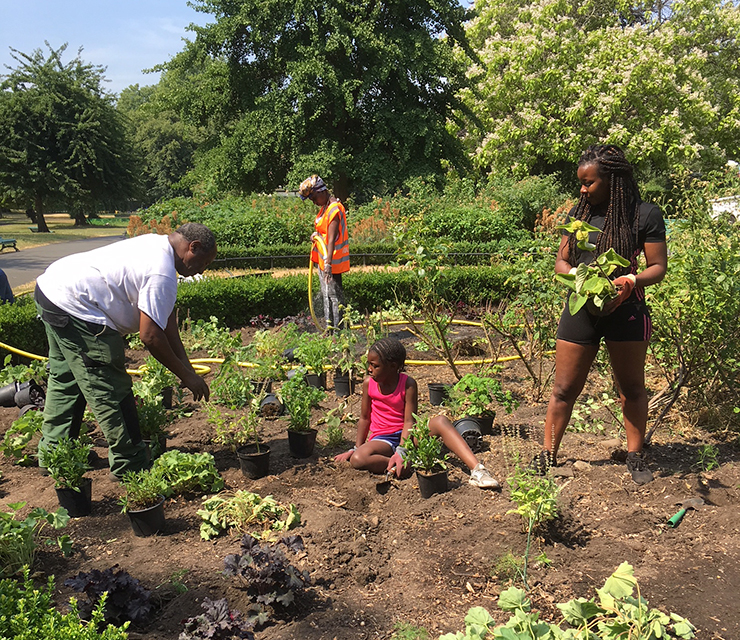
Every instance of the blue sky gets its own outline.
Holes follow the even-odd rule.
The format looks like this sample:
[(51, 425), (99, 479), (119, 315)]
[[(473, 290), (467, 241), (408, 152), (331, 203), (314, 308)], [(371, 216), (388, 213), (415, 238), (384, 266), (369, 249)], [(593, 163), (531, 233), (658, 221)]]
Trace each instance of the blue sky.
[(44, 44), (45, 39), (55, 49), (67, 42), (68, 46), (62, 61), (69, 61), (75, 56), (79, 47), (83, 47), (82, 58), (85, 62), (106, 66), (107, 90), (117, 93), (131, 84), (156, 84), (160, 74), (143, 74), (142, 70), (167, 61), (184, 48), (183, 38), (194, 38), (185, 28), (191, 23), (203, 24), (213, 20), (213, 16), (199, 13), (188, 6), (185, 0), (0, 0), (0, 75), (8, 72), (5, 65), (18, 66), (11, 56), (10, 47), (29, 54), (38, 47), (47, 50)]

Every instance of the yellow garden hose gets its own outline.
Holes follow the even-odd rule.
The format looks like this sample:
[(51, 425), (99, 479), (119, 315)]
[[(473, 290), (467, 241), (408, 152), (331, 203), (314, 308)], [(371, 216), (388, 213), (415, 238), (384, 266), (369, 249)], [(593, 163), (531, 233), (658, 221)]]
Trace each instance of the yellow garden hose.
[[(317, 329), (323, 332), (324, 328), (319, 323), (314, 311), (312, 291), (313, 269), (314, 263), (311, 258), (311, 252), (309, 256), (308, 277), (308, 298), (311, 317)], [(324, 261), (326, 261), (327, 251), (326, 245), (322, 237), (318, 234), (313, 237), (313, 243), (321, 254)]]

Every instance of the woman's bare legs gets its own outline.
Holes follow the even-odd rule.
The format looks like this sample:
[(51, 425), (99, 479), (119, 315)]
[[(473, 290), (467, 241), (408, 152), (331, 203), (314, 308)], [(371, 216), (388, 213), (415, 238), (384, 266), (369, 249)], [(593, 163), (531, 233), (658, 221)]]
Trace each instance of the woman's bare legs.
[(647, 421), (647, 392), (645, 386), (645, 363), (648, 341), (643, 342), (605, 342), (609, 352), (614, 373), (619, 389), (626, 435), (628, 452), (640, 452), (643, 447)]
[(551, 453), (551, 460), (555, 460), (564, 433), (571, 416), (574, 404), (582, 390), (592, 363), (598, 351), (598, 345), (584, 345), (558, 340), (556, 344), (556, 370), (552, 394), (548, 406), (545, 425), (544, 449)]

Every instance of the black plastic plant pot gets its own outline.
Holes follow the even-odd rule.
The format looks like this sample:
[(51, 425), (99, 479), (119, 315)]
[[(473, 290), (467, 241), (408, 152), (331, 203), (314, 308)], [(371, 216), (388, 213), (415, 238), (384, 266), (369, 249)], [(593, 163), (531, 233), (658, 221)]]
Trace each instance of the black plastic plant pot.
[(38, 384), (33, 381), (29, 381), (20, 384), (14, 396), (14, 403), (17, 407), (21, 408), (27, 405), (32, 404), (42, 407), (44, 406), (45, 398), (44, 390)]
[(493, 426), (495, 418), (495, 413), (494, 415), (478, 416), (474, 418), (479, 424), (482, 435), (493, 435)]
[(35, 411), (42, 410), (42, 408), (37, 405), (33, 404), (29, 404), (24, 406), (19, 409), (19, 415), (18, 413), (19, 418), (26, 414), (29, 411)]
[(269, 474), (269, 460), (270, 448), (266, 445), (260, 445), (258, 452), (255, 444), (250, 444), (238, 448), (236, 451), (242, 473), (246, 477), (253, 479), (259, 479)]
[(268, 393), (262, 400), (260, 403), (260, 415), (265, 418), (281, 416), (285, 410), (283, 405), (275, 394)]
[(256, 394), (260, 394), (264, 391), (266, 394), (270, 394), (272, 391), (272, 379), (265, 379), (261, 380), (252, 380), (251, 384)]
[(343, 375), (339, 374), (334, 376), (334, 386), (337, 397), (347, 397), (353, 394), (356, 386), (356, 380), (348, 375)]
[(15, 396), (18, 391), (20, 386), (18, 382), (14, 382), (0, 388), (0, 406), (6, 407), (10, 407), (17, 406), (15, 402)]
[(288, 429), (289, 452), (292, 456), (298, 458), (307, 458), (311, 456), (314, 450), (317, 434), (317, 429), (311, 429), (306, 432), (301, 432), (295, 431)]
[(416, 475), (420, 491), (422, 498), (427, 499), (436, 494), (443, 493), (448, 490), (448, 479), (447, 470), (443, 470), (431, 473), (427, 473), (417, 470)]
[(174, 389), (171, 385), (163, 388), (161, 392), (162, 398), (162, 404), (164, 408), (169, 410), (173, 408)]
[(92, 479), (84, 477), (80, 486), (80, 492), (70, 488), (55, 488), (58, 500), (60, 506), (66, 509), (70, 517), (82, 517), (90, 515), (92, 508), (92, 496), (91, 491)]
[(442, 383), (429, 383), (428, 385), (430, 404), (434, 406), (440, 406), (448, 396), (451, 385)]
[(482, 432), (480, 424), (476, 418), (468, 417), (464, 417), (452, 423), (456, 430), (465, 441), (472, 452), (476, 453), (482, 449)]
[(326, 382), (327, 376), (325, 371), (320, 374), (310, 373), (305, 374), (305, 379), (307, 384), (315, 388), (326, 389)]
[(146, 438), (142, 441), (147, 445), (146, 458), (148, 463), (150, 463), (158, 458), (166, 451), (167, 443), (167, 437), (164, 435), (160, 435), (157, 439), (150, 439)]
[(160, 501), (155, 505), (146, 509), (138, 510), (131, 510), (127, 511), (134, 534), (139, 537), (148, 537), (156, 534), (164, 529), (165, 522), (164, 507), (163, 507), (165, 498), (162, 495)]

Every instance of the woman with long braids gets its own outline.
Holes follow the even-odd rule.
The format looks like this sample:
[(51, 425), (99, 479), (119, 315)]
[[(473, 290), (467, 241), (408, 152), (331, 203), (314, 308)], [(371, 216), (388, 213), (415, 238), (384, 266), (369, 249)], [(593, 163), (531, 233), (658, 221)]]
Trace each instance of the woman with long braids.
[[(555, 264), (556, 273), (573, 273), (579, 264), (592, 262), (595, 257), (612, 248), (630, 262), (630, 267), (614, 271), (618, 296), (604, 307), (605, 315), (592, 315), (585, 305), (573, 316), (566, 307), (561, 317), (557, 335), (555, 380), (546, 416), (544, 449), (533, 461), (534, 468), (543, 473), (550, 465), (555, 466), (557, 453), (576, 400), (583, 388), (590, 368), (603, 337), (609, 353), (614, 374), (619, 390), (627, 441), (627, 468), (636, 484), (644, 484), (654, 479), (642, 456), (647, 419), (647, 395), (644, 379), (645, 358), (652, 328), (649, 311), (644, 301), (644, 287), (661, 281), (667, 272), (667, 254), (665, 225), (659, 207), (642, 202), (632, 168), (621, 149), (612, 145), (592, 145), (583, 153), (578, 164), (577, 174), (581, 183), (579, 203), (569, 212), (572, 218), (586, 222), (602, 231), (590, 233), (589, 241), (597, 246), (593, 253), (578, 250), (575, 234), (565, 232), (562, 236)], [(646, 268), (638, 273), (637, 258), (642, 251), (645, 256)]]

